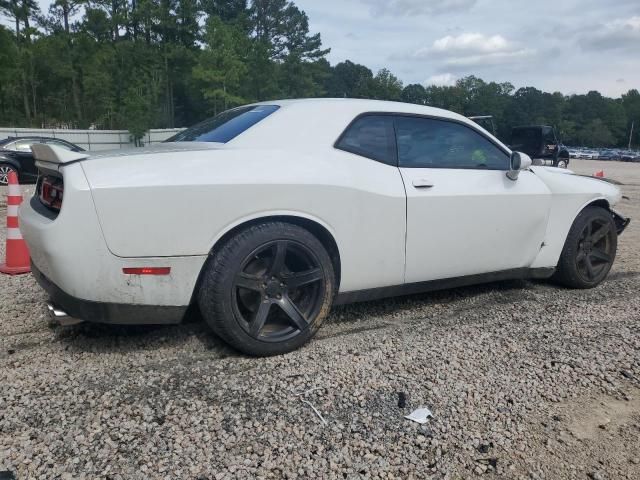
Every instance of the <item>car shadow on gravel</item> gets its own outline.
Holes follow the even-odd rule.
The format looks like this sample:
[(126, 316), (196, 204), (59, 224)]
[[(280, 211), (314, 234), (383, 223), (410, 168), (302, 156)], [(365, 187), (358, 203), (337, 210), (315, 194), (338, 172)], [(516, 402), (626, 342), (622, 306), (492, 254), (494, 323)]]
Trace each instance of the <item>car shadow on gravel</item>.
[(202, 319), (196, 308), (189, 310), (183, 322), (176, 325), (115, 325), (86, 322), (71, 326), (64, 326), (50, 325), (54, 331), (55, 339), (67, 351), (75, 352), (108, 353), (116, 351), (121, 353), (169, 348), (182, 348), (186, 351), (198, 350), (211, 353), (214, 357), (219, 358), (238, 354), (211, 331)]
[(503, 303), (508, 303), (520, 298), (535, 285), (544, 283), (525, 280), (509, 280), (456, 288), (394, 297), (334, 307), (330, 316), (329, 321), (336, 323), (344, 323), (360, 321), (362, 316), (379, 316), (390, 315), (397, 316), (402, 312), (432, 305), (449, 305), (460, 304), (460, 306), (483, 295), (498, 293), (500, 297), (496, 302)]
[[(237, 357), (245, 357), (245, 355), (228, 346), (224, 341), (215, 335), (205, 323), (198, 309), (194, 307), (189, 309), (184, 321), (177, 325), (115, 325), (86, 322), (71, 326), (49, 325), (54, 333), (54, 343), (58, 343), (65, 351), (96, 354), (117, 352), (122, 353), (166, 349), (176, 349), (188, 352), (200, 351), (214, 358)], [(321, 331), (319, 338), (328, 338), (366, 331), (393, 327), (397, 322), (375, 322), (382, 317), (391, 317), (412, 320), (414, 310), (435, 305), (447, 305), (460, 303), (461, 310), (471, 298), (498, 291), (502, 294), (501, 301), (512, 301), (521, 296), (524, 289), (531, 286), (531, 282), (514, 280), (390, 298), (334, 307), (326, 321), (330, 326), (338, 326), (338, 331)], [(507, 300), (503, 296), (514, 297)]]
[[(529, 280), (509, 280), (497, 282), (389, 298), (334, 307), (325, 322), (325, 326), (319, 332), (317, 339), (322, 340), (369, 331), (397, 327), (398, 323), (427, 322), (443, 323), (452, 318), (458, 318), (464, 311), (527, 301), (538, 301), (540, 291), (551, 289), (570, 291), (547, 281)], [(214, 358), (237, 357), (247, 357), (243, 353), (236, 351), (213, 333), (203, 320), (197, 308), (190, 308), (183, 323), (176, 325), (129, 326), (100, 324), (88, 322), (68, 327), (53, 327), (56, 340), (68, 351), (100, 353), (129, 352), (170, 348), (188, 352), (199, 351)], [(607, 282), (637, 277), (640, 272), (612, 272)], [(447, 314), (436, 319), (429, 316), (428, 307), (446, 308)]]

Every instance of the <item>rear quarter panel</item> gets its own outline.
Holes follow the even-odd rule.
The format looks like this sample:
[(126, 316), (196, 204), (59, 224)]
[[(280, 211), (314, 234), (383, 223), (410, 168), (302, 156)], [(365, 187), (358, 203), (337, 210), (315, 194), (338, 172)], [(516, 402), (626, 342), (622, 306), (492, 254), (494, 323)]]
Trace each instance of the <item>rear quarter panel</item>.
[(277, 215), (290, 215), (311, 219), (321, 224), (334, 236), (340, 253), (342, 274), (341, 291), (345, 291), (399, 284), (404, 281), (405, 193), (399, 169), (330, 148), (314, 154), (305, 151), (268, 149), (252, 150), (227, 148), (215, 151), (173, 152), (95, 159), (81, 163), (90, 184), (99, 219), (109, 251), (120, 257), (160, 257), (206, 255), (221, 236), (234, 227), (248, 220)]

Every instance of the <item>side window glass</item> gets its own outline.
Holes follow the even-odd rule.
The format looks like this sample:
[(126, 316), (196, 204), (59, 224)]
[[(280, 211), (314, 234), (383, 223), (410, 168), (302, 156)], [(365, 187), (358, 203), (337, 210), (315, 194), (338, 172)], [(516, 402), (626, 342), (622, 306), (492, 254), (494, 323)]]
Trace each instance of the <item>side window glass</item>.
[(509, 156), (486, 138), (471, 128), (451, 121), (425, 118), (397, 116), (395, 121), (399, 166), (413, 168), (485, 169), (494, 170), (509, 170)]
[(72, 150), (72, 148), (70, 145), (60, 141), (54, 140), (47, 140), (46, 143), (49, 144), (62, 148), (66, 150)]
[(348, 128), (337, 143), (336, 148), (381, 162), (390, 165), (396, 165), (395, 146), (393, 131), (393, 117), (386, 115), (376, 115), (372, 114), (363, 116), (354, 121)]
[(12, 151), (21, 152), (29, 152), (31, 151), (30, 147), (35, 142), (32, 140), (18, 140), (12, 145), (11, 149)]

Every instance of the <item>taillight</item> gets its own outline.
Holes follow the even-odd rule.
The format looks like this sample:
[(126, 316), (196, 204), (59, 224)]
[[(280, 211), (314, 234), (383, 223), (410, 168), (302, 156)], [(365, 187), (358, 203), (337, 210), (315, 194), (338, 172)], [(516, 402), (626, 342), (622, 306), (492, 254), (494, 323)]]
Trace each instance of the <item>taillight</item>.
[(49, 208), (55, 210), (60, 210), (63, 199), (63, 181), (59, 178), (51, 176), (43, 176), (39, 183), (39, 198), (42, 203)]

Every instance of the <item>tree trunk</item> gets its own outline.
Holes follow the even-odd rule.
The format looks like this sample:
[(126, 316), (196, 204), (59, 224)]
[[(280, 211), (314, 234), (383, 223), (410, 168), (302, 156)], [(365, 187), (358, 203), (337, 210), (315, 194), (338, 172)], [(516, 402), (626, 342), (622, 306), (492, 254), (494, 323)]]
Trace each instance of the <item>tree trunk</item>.
[(69, 25), (69, 6), (66, 2), (63, 6), (63, 14), (64, 26), (65, 32), (68, 36), (70, 32)]
[(71, 82), (72, 80), (72, 95), (75, 109), (76, 113), (76, 117), (79, 123), (81, 123), (83, 115), (82, 114), (82, 106), (80, 98), (80, 92), (77, 77), (77, 72), (74, 66), (72, 60), (71, 64), (72, 72)]
[(166, 89), (166, 115), (167, 113), (166, 123), (169, 129), (174, 127), (174, 100), (173, 83), (170, 77), (168, 57), (165, 45), (165, 67)]
[(118, 41), (119, 39), (119, 27), (117, 19), (118, 11), (117, 0), (112, 0), (111, 5), (111, 18), (113, 31), (113, 35), (114, 41)]
[(26, 77), (26, 73), (24, 70), (24, 64), (21, 67), (21, 83), (23, 100), (25, 116), (29, 124), (31, 120), (31, 111), (29, 101), (29, 96), (27, 82)]

